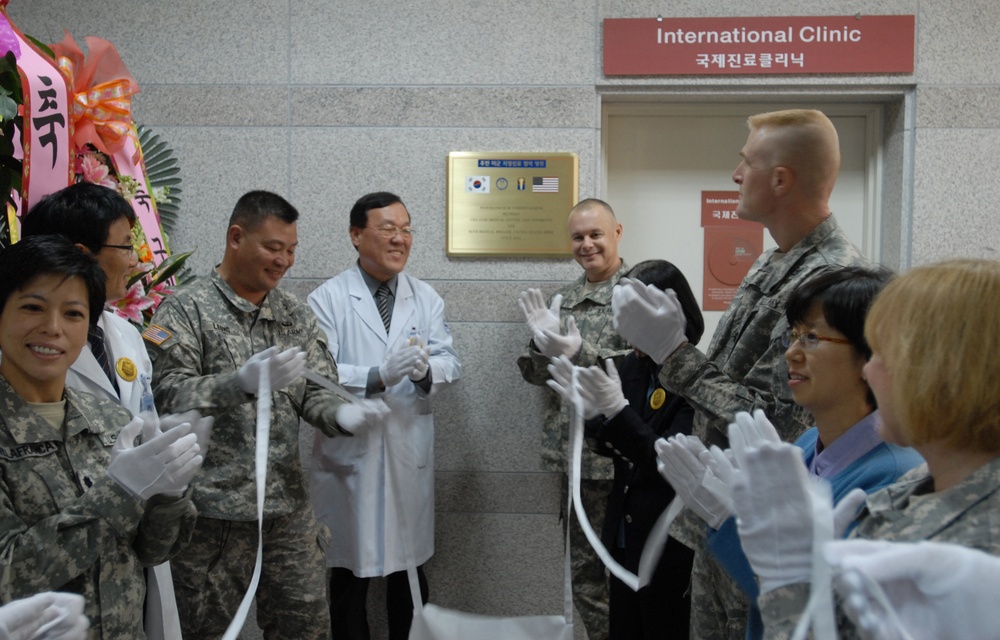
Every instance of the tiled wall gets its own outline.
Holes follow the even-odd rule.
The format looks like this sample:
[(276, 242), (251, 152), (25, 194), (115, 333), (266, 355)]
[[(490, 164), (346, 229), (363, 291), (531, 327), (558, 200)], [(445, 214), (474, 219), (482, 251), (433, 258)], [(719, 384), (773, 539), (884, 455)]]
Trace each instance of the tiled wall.
[[(685, 100), (765, 100), (777, 94), (886, 101), (883, 255), (892, 266), (926, 262), (955, 254), (998, 257), (1000, 218), (995, 212), (1000, 180), (996, 151), (1000, 146), (1000, 51), (995, 34), (1000, 23), (1000, 4), (992, 0), (880, 1), (809, 0), (795, 4), (766, 0), (747, 5), (726, 0), (510, 0), (488, 3), (465, 0), (254, 0), (11, 0), (8, 13), (25, 32), (51, 43), (67, 28), (79, 41), (91, 34), (112, 40), (143, 89), (135, 101), (135, 118), (169, 140), (182, 164), (184, 224), (171, 238), (175, 249), (196, 250), (192, 263), (203, 273), (220, 260), (226, 220), (237, 197), (251, 188), (271, 189), (288, 197), (301, 210), (299, 258), (285, 285), (302, 294), (350, 264), (355, 256), (346, 233), (348, 207), (364, 192), (384, 189), (399, 193), (409, 206), (417, 232), (408, 271), (432, 283), (444, 296), (465, 374), (461, 382), (441, 397), (437, 407), (438, 551), (428, 568), (434, 602), (486, 613), (558, 613), (561, 609), (561, 537), (557, 521), (560, 478), (540, 471), (538, 456), (540, 391), (522, 382), (514, 361), (528, 339), (515, 304), (517, 293), (530, 284), (549, 290), (579, 273), (569, 261), (514, 259), (449, 259), (445, 254), (445, 156), (450, 150), (573, 151), (580, 155), (580, 197), (600, 195), (600, 100), (635, 93)], [(786, 15), (897, 13), (917, 15), (916, 70), (912, 76), (608, 79), (601, 74), (601, 20), (606, 17)]]

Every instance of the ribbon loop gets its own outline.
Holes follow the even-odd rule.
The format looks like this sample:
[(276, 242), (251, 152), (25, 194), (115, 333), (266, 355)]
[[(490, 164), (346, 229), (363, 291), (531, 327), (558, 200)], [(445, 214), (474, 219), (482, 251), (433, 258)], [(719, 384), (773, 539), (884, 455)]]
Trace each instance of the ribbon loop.
[(91, 53), (86, 59), (68, 32), (64, 41), (53, 46), (58, 69), (66, 79), (71, 92), (70, 117), (74, 127), (74, 142), (80, 148), (89, 143), (105, 154), (111, 155), (122, 149), (129, 136), (133, 135), (131, 106), (132, 96), (139, 92), (138, 86), (125, 67), (114, 45), (102, 39), (90, 37), (86, 39)]

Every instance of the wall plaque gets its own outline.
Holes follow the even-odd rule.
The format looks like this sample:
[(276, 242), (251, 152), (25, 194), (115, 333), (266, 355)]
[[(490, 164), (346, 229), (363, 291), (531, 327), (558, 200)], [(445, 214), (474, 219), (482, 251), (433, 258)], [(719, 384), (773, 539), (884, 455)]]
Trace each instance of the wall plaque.
[(577, 154), (569, 152), (536, 153), (486, 152), (450, 152), (447, 159), (447, 254), (451, 256), (565, 257), (571, 255), (566, 223), (568, 214), (578, 200), (578, 183), (579, 161)]

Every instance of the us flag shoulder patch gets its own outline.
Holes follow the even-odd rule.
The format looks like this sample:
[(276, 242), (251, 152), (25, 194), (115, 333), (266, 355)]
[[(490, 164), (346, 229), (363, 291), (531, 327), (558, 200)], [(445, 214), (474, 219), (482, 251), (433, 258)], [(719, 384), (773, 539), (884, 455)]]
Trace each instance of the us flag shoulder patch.
[(142, 337), (146, 340), (158, 346), (160, 345), (172, 336), (172, 333), (157, 325), (152, 324), (143, 332)]

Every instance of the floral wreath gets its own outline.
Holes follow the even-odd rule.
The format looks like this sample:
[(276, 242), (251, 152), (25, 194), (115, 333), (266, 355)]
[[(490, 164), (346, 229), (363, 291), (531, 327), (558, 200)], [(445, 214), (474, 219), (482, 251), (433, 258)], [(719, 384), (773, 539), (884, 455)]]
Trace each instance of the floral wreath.
[[(31, 170), (29, 166), (29, 142), (25, 122), (33, 109), (48, 110), (47, 125), (54, 117), (68, 132), (69, 171), (54, 179), (49, 173), (41, 196), (75, 182), (88, 182), (111, 188), (121, 194), (138, 215), (132, 230), (132, 241), (140, 262), (129, 278), (126, 296), (108, 303), (108, 308), (142, 328), (148, 325), (158, 305), (175, 287), (193, 277), (183, 265), (192, 252), (171, 255), (168, 238), (179, 219), (180, 171), (172, 149), (148, 128), (135, 124), (131, 116), (131, 97), (140, 90), (112, 44), (98, 38), (86, 38), (91, 55), (85, 56), (68, 33), (63, 41), (50, 47), (16, 30), (4, 10), (8, 0), (0, 0), (0, 210), (0, 250), (18, 238), (17, 213), (28, 206), (23, 202)], [(40, 105), (26, 105), (29, 75), (21, 63), (38, 66), (38, 62), (25, 62), (24, 54), (46, 60), (45, 86), (52, 87), (52, 75), (65, 77), (69, 103), (59, 104), (56, 91), (45, 91)], [(147, 232), (156, 244), (155, 256)]]

